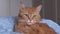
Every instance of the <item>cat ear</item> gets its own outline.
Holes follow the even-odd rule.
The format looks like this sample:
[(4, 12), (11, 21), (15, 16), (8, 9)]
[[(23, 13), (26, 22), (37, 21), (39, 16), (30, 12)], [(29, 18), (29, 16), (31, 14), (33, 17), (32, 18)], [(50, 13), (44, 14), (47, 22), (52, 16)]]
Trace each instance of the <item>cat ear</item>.
[(40, 12), (40, 11), (42, 7), (42, 5), (38, 5), (40, 6), (37, 6), (36, 10)]
[(26, 6), (22, 3), (20, 3), (20, 9), (24, 9), (25, 7)]

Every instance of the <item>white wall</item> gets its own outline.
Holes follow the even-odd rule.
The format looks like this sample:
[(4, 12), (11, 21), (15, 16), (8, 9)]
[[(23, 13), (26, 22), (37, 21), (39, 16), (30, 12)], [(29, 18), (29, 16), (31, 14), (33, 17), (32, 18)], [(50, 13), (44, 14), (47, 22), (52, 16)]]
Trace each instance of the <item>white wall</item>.
[(25, 1), (21, 0), (0, 0), (0, 16), (17, 16), (19, 11), (19, 7), (20, 1), (21, 1), (28, 6), (32, 6), (32, 0), (23, 0)]
[(16, 16), (18, 14), (19, 10), (18, 5), (19, 7), (19, 2), (21, 1), (17, 0), (10, 0), (10, 13), (9, 11), (10, 16)]
[(0, 16), (8, 16), (9, 14), (9, 0), (0, 0)]

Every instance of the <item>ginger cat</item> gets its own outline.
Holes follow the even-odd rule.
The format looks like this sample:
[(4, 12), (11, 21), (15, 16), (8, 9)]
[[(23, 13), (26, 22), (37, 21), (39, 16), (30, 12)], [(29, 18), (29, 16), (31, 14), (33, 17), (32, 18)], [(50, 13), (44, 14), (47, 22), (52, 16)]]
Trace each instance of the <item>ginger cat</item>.
[(15, 25), (14, 31), (17, 32), (19, 32), (25, 34), (57, 34), (54, 30), (45, 23), (41, 23), (39, 22), (41, 18), (40, 14), (39, 14), (42, 7), (42, 5), (40, 5), (37, 7), (27, 7), (23, 4), (20, 4), (20, 11), (18, 15), (18, 19), (16, 24)]

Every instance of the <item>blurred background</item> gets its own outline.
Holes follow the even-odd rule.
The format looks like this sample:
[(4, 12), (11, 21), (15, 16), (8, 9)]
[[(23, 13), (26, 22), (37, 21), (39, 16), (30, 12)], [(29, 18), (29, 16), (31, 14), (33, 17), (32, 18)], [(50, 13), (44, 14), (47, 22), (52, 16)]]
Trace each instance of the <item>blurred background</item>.
[(59, 24), (60, 20), (60, 0), (4, 0), (0, 0), (0, 16), (17, 16), (19, 11), (19, 7), (20, 1), (21, 1), (26, 5), (30, 7), (34, 7), (33, 6), (35, 7), (41, 4), (43, 5), (43, 7), (40, 13), (42, 18), (49, 19), (50, 19), (58, 23), (59, 25), (60, 23)]

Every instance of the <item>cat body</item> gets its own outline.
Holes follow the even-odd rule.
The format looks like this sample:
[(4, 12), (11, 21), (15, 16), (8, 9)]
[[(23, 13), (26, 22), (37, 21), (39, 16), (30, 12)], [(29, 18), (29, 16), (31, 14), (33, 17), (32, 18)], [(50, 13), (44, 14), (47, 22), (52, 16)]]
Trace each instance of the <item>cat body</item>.
[(14, 31), (16, 32), (20, 32), (24, 34), (56, 34), (56, 32), (50, 27), (46, 24), (44, 23), (40, 23), (41, 16), (40, 15), (40, 11), (42, 7), (42, 5), (37, 6), (39, 7), (34, 7), (30, 8), (32, 7), (27, 7), (23, 4), (21, 4), (20, 13), (19, 11), (17, 23), (15, 25)]
[(25, 34), (56, 34), (56, 32), (46, 24), (44, 23), (37, 23), (30, 25), (29, 25), (26, 23), (20, 23), (14, 27), (16, 28), (15, 31), (18, 32), (23, 32)]

